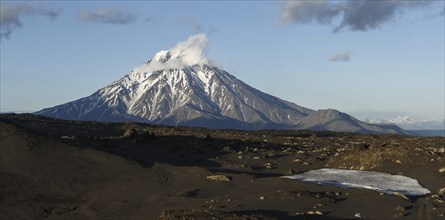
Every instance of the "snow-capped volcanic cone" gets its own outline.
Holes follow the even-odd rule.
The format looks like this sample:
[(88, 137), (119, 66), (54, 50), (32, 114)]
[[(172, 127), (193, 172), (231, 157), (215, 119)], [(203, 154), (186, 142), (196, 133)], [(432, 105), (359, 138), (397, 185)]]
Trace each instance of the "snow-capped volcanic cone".
[[(132, 121), (171, 125), (185, 125), (212, 128), (257, 129), (271, 128), (276, 129), (297, 129), (304, 118), (315, 111), (264, 93), (248, 85), (212, 63), (205, 55), (205, 50), (208, 40), (205, 34), (192, 35), (187, 41), (178, 43), (174, 48), (158, 52), (148, 61), (120, 79), (84, 98), (50, 108), (44, 109), (34, 114), (70, 120), (121, 121)], [(392, 130), (386, 130), (374, 125), (370, 125), (365, 129), (351, 129), (351, 131), (378, 133), (397, 133)], [(323, 120), (317, 122), (316, 130), (323, 130)], [(311, 129), (306, 122), (304, 129)], [(341, 131), (349, 131), (343, 125)], [(336, 128), (331, 124), (328, 128)]]

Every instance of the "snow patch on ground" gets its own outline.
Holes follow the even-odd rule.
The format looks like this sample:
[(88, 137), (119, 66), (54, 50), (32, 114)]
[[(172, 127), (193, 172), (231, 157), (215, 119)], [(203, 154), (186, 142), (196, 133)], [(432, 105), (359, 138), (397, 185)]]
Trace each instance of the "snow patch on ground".
[(332, 185), (344, 188), (362, 188), (374, 190), (380, 192), (391, 194), (397, 193), (401, 193), (407, 196), (422, 196), (431, 193), (429, 190), (421, 186), (417, 180), (415, 179), (400, 175), (393, 175), (386, 173), (367, 171), (332, 169), (326, 169), (313, 170), (303, 173), (291, 176), (283, 176), (282, 178), (296, 179), (298, 180), (325, 185)]

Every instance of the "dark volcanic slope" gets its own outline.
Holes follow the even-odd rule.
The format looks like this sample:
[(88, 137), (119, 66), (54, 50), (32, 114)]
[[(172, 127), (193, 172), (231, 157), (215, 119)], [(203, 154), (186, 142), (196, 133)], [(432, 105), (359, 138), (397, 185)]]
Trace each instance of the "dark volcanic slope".
[(78, 219), (105, 217), (84, 209), (87, 205), (89, 209), (95, 208), (106, 195), (102, 198), (96, 198), (89, 193), (109, 189), (115, 189), (117, 183), (125, 184), (130, 180), (135, 183), (129, 183), (128, 187), (138, 182), (147, 182), (144, 177), (146, 172), (140, 165), (117, 156), (91, 149), (70, 146), (52, 137), (44, 135), (39, 135), (34, 132), (16, 125), (0, 121), (0, 180), (0, 193), (2, 197), (0, 205), (0, 219), (41, 219), (49, 217), (58, 217)]
[[(437, 171), (444, 167), (445, 159), (444, 138), (434, 137), (426, 138), (391, 135), (361, 135), (346, 133), (303, 131), (283, 131), (269, 130), (252, 132), (231, 130), (213, 130), (185, 127), (171, 127), (132, 123), (109, 123), (66, 121), (24, 114), (26, 115), (0, 115), (0, 219), (40, 219), (45, 218), (68, 219), (235, 219), (352, 219), (359, 212), (363, 219), (442, 219), (445, 213), (443, 173)], [(378, 193), (370, 190), (348, 189), (306, 183), (277, 177), (325, 167), (370, 170), (405, 175), (416, 179), (433, 193), (419, 198), (406, 198)], [(224, 175), (226, 182), (217, 182), (207, 179), (212, 175)]]

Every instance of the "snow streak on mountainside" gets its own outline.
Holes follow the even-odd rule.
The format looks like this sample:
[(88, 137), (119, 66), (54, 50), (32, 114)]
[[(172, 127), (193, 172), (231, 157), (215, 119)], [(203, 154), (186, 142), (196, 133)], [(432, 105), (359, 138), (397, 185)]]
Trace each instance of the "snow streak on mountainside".
[[(262, 92), (244, 83), (225, 71), (215, 66), (205, 55), (205, 49), (208, 41), (206, 35), (200, 34), (189, 37), (188, 41), (180, 42), (172, 49), (158, 52), (154, 57), (141, 66), (134, 68), (132, 72), (89, 96), (78, 100), (36, 112), (35, 114), (71, 120), (122, 121), (133, 121), (172, 125), (185, 125), (215, 128), (254, 129), (294, 129), (299, 128), (323, 130), (327, 128), (337, 130), (336, 126), (323, 127), (323, 124), (332, 123), (332, 118), (319, 118), (315, 117), (321, 112), (305, 108)], [(341, 131), (350, 131), (366, 133), (398, 133), (390, 130), (362, 122), (353, 124), (359, 128), (347, 127), (352, 124), (341, 125)], [(317, 121), (316, 126), (310, 126), (313, 120)], [(338, 123), (345, 118), (336, 118)]]

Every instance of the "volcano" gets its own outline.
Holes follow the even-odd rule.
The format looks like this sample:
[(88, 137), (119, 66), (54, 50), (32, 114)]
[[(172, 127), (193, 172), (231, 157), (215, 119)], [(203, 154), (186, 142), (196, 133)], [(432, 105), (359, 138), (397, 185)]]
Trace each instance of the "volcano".
[(323, 110), (315, 111), (281, 99), (260, 91), (250, 86), (216, 65), (205, 56), (205, 49), (208, 42), (207, 35), (199, 34), (190, 37), (185, 42), (179, 42), (173, 49), (160, 51), (142, 65), (135, 68), (128, 74), (95, 92), (87, 97), (36, 112), (34, 114), (69, 120), (83, 120), (117, 122), (137, 122), (170, 125), (196, 126), (209, 128), (254, 130), (259, 129), (298, 129), (327, 130), (347, 132), (370, 133), (407, 133), (396, 126), (386, 126), (369, 124), (358, 120), (346, 114), (333, 110)]

